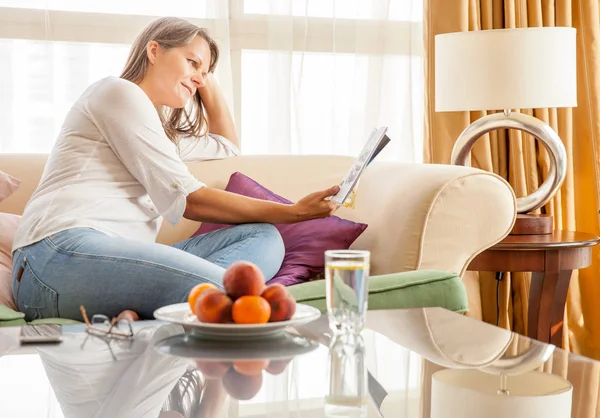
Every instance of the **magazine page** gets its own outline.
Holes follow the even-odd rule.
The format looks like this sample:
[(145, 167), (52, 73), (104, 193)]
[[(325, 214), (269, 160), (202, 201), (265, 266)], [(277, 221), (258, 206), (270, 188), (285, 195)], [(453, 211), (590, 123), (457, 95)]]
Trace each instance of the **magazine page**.
[(340, 190), (331, 200), (340, 205), (344, 204), (355, 188), (361, 175), (364, 170), (390, 141), (386, 134), (388, 127), (381, 127), (372, 131), (366, 143), (358, 157), (346, 175), (345, 175), (340, 184)]

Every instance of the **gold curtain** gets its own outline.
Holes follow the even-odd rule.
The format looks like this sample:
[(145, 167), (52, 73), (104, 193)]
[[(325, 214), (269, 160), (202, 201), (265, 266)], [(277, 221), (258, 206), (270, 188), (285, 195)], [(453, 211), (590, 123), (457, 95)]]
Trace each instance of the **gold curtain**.
[[(577, 62), (578, 106), (573, 108), (521, 110), (546, 122), (557, 132), (563, 141), (568, 155), (568, 170), (566, 179), (560, 191), (541, 211), (553, 215), (556, 228), (600, 234), (598, 216), (600, 159), (598, 153), (600, 142), (600, 52), (598, 46), (600, 39), (599, 0), (425, 0), (424, 16), (426, 109), (425, 114), (425, 162), (448, 164), (454, 142), (465, 127), (485, 114), (484, 112), (464, 112), (436, 113), (434, 83), (434, 36), (443, 33), (506, 28), (548, 26), (571, 26), (577, 28)], [(545, 150), (529, 135), (513, 130), (492, 132), (478, 140), (471, 153), (471, 166), (495, 172), (508, 180), (518, 197), (531, 193), (543, 182), (547, 173), (549, 159)], [(572, 351), (600, 359), (600, 266), (598, 249), (594, 249), (592, 267), (573, 273), (565, 317), (564, 347)], [(480, 272), (465, 278), (473, 308), (470, 314), (487, 322), (496, 323), (522, 334), (527, 332), (527, 312), (530, 273), (506, 275), (500, 290), (500, 318), (496, 314), (496, 283), (492, 274)]]

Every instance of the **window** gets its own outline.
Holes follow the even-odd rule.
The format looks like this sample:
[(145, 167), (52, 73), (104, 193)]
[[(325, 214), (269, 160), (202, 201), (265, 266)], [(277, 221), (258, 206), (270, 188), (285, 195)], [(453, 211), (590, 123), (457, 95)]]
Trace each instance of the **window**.
[[(422, 147), (398, 141), (400, 134), (409, 135), (413, 130), (422, 138), (422, 114), (411, 110), (411, 100), (421, 100), (421, 91), (414, 97), (410, 96), (411, 84), (408, 72), (420, 73), (422, 61), (399, 55), (382, 58), (375, 58), (364, 55), (305, 52), (293, 52), (289, 64), (273, 65), (277, 52), (258, 50), (244, 50), (242, 54), (242, 136), (245, 141), (253, 141), (247, 147), (249, 154), (327, 154), (358, 155), (373, 127), (372, 121), (376, 120), (377, 125), (388, 125), (392, 141), (377, 159), (398, 160), (409, 162), (419, 160), (422, 154)], [(371, 91), (368, 83), (361, 82), (370, 78), (375, 79), (373, 83), (388, 87), (386, 92)], [(261, 109), (280, 109), (264, 113)], [(281, 140), (290, 136), (291, 140)], [(287, 88), (286, 94), (280, 91)]]
[(184, 17), (209, 29), (225, 51), (217, 74), (233, 111), (245, 154), (279, 153), (356, 155), (374, 125), (389, 125), (392, 141), (378, 159), (421, 161), (422, 139), (423, 82), (421, 52), (422, 0), (181, 0), (136, 2), (117, 0), (0, 0), (0, 152), (46, 153), (50, 150), (71, 105), (87, 86), (105, 76), (118, 76), (124, 64), (130, 44), (140, 29), (157, 16), (172, 15)]
[(2, 108), (0, 112), (0, 152), (44, 153), (49, 152), (66, 114), (74, 101), (90, 84), (107, 75), (118, 75), (128, 52), (128, 46), (111, 44), (37, 41), (18, 39), (0, 39), (0, 89), (1, 93), (0, 104)]
[(409, 0), (377, 2), (366, 0), (321, 0), (317, 1), (305, 0), (282, 1), (256, 0), (244, 0), (244, 13), (252, 14), (305, 16), (321, 18), (354, 19), (368, 19), (379, 20), (383, 18), (394, 21), (411, 21), (418, 22), (422, 20), (422, 14), (423, 2)]
[(183, 17), (203, 17), (207, 16), (208, 9), (206, 0), (173, 0), (165, 1), (147, 0), (143, 2), (116, 0), (88, 1), (74, 0), (0, 0), (0, 7), (8, 8), (29, 9), (44, 11), (58, 11), (113, 14), (154, 16), (175, 15)]

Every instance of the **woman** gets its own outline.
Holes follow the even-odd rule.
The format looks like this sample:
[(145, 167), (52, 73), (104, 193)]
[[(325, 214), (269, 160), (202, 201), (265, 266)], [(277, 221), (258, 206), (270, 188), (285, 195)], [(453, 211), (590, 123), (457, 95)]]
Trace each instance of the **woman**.
[[(224, 147), (234, 149), (225, 138), (237, 141), (230, 113), (212, 77), (218, 58), (218, 47), (204, 30), (181, 19), (163, 18), (150, 24), (135, 40), (121, 77), (107, 77), (90, 86), (74, 104), (67, 116), (48, 160), (39, 185), (25, 208), (13, 245), (13, 292), (18, 309), (25, 313), (27, 320), (48, 317), (60, 317), (81, 320), (79, 306), (84, 305), (90, 316), (98, 312), (112, 317), (130, 308), (144, 318), (152, 318), (153, 310), (165, 305), (185, 301), (191, 288), (201, 282), (221, 283), (224, 270), (235, 261), (245, 260), (258, 264), (268, 281), (279, 270), (284, 254), (282, 239), (273, 224), (294, 222), (330, 216), (338, 207), (327, 198), (338, 192), (337, 186), (310, 194), (291, 206), (259, 200), (207, 187), (190, 174), (179, 153), (179, 138), (199, 137), (208, 132)], [(175, 225), (182, 218), (237, 225), (192, 238), (169, 247), (155, 243), (162, 217)]]

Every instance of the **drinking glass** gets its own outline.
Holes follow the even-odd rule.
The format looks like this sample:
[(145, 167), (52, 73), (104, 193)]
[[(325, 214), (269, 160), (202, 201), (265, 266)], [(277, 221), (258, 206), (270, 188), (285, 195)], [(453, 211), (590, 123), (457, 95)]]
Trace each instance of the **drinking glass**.
[(364, 326), (368, 299), (368, 283), (370, 260), (370, 252), (355, 250), (330, 250), (325, 252), (326, 303), (330, 329), (334, 335), (340, 334), (354, 339), (361, 332)]
[(337, 335), (332, 338), (329, 348), (329, 358), (328, 371), (329, 389), (325, 401), (325, 417), (363, 418), (367, 416), (369, 399), (368, 386), (368, 374), (365, 359), (365, 345), (361, 335), (356, 336), (353, 340), (353, 344), (349, 345), (344, 335)]

